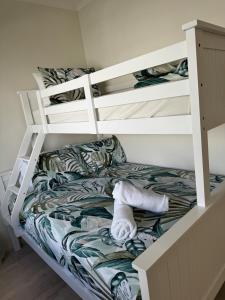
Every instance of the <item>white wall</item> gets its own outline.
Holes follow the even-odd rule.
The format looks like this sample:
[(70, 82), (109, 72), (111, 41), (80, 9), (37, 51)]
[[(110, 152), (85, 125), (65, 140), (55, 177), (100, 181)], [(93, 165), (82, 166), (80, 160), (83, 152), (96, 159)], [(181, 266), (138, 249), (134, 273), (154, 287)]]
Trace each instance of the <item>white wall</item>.
[[(16, 90), (36, 88), (36, 83), (32, 77), (32, 73), (37, 66), (85, 66), (86, 64), (83, 49), (78, 18), (75, 12), (43, 6), (20, 2), (13, 0), (0, 0), (0, 103), (1, 107), (0, 112), (0, 172), (7, 170), (12, 168), (23, 135), (25, 130), (25, 122), (20, 102), (16, 94)], [(51, 137), (49, 144), (57, 144), (58, 137), (53, 140)], [(61, 137), (60, 142), (64, 143)], [(69, 139), (67, 138), (65, 142), (67, 143)]]
[[(37, 66), (85, 66), (86, 64), (83, 49), (78, 18), (76, 12), (19, 2), (12, 0), (0, 0), (0, 106), (0, 172), (11, 169), (14, 163), (18, 149), (25, 130), (25, 122), (20, 102), (16, 95), (16, 90), (36, 88), (36, 84), (32, 77), (32, 73)], [(47, 141), (46, 146), (53, 149), (59, 145), (71, 142), (71, 136), (59, 136), (50, 137)], [(73, 136), (74, 143), (75, 142), (90, 138), (82, 136)], [(4, 228), (0, 218), (0, 236), (4, 235)]]
[[(83, 42), (87, 63), (96, 67), (102, 68), (151, 51), (156, 49), (179, 41), (184, 40), (185, 36), (181, 29), (182, 24), (197, 18), (225, 26), (225, 0), (191, 0), (187, 1), (181, 0), (174, 0), (170, 1), (160, 0), (94, 0), (79, 12)], [(125, 149), (130, 161), (144, 162), (167, 166), (171, 166), (190, 169), (193, 169), (192, 145), (191, 136), (120, 136), (120, 139)], [(225, 164), (224, 160), (225, 144), (225, 127), (223, 126), (211, 132), (210, 133), (210, 146), (211, 172), (225, 173)]]

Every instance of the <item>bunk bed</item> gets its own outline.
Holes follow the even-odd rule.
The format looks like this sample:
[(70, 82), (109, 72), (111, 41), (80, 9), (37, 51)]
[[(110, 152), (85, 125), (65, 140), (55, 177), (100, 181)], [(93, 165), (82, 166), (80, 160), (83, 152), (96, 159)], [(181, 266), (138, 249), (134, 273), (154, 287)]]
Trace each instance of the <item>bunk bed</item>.
[[(28, 126), (11, 176), (2, 207), (2, 213), (7, 223), (14, 231), (17, 237), (21, 237), (84, 299), (140, 299), (147, 300), (213, 299), (225, 280), (225, 241), (223, 229), (225, 225), (225, 189), (224, 176), (209, 175), (208, 131), (225, 123), (224, 99), (225, 95), (225, 29), (202, 21), (193, 21), (183, 26), (187, 40), (176, 44), (55, 86), (34, 91), (23, 91), (19, 92)], [(25, 220), (29, 218), (28, 207), (37, 212), (41, 208), (27, 193), (37, 162), (49, 155), (62, 157), (66, 153), (88, 146), (68, 146), (57, 152), (39, 156), (45, 137), (48, 133), (96, 134), (103, 144), (114, 143), (119, 147), (120, 159), (115, 164), (101, 170), (96, 178), (73, 178), (72, 183), (68, 182), (56, 187), (51, 191), (44, 191), (40, 202), (43, 206), (52, 204), (55, 210), (52, 216), (64, 212), (63, 219), (70, 208), (61, 206), (61, 211), (54, 206), (56, 199), (62, 204), (77, 189), (81, 192), (81, 186), (86, 189), (90, 182), (97, 188), (98, 207), (106, 220), (102, 229), (95, 224), (101, 239), (112, 246), (112, 242), (107, 230), (112, 214), (111, 207), (113, 199), (110, 195), (115, 181), (122, 177), (146, 185), (150, 177), (169, 177), (169, 181), (173, 183), (170, 187), (171, 207), (176, 209), (175, 202), (179, 203), (178, 216), (172, 227), (165, 222), (166, 231), (162, 236), (163, 230), (159, 220), (169, 219), (168, 215), (158, 216), (147, 215), (148, 222), (140, 230), (146, 234), (151, 229), (151, 247), (144, 247), (140, 240), (137, 248), (143, 250), (134, 254), (134, 243), (126, 246), (133, 249), (124, 254), (124, 264), (120, 264), (119, 273), (112, 269), (106, 257), (115, 262), (119, 259), (111, 255), (117, 248), (110, 248), (109, 253), (102, 254), (102, 249), (89, 248), (95, 258), (88, 260), (89, 254), (82, 254), (86, 261), (97, 269), (101, 269), (99, 265), (107, 267), (107, 271), (94, 272), (97, 277), (111, 276), (111, 290), (99, 280), (97, 293), (93, 277), (87, 276), (89, 269), (74, 258), (70, 272), (63, 267), (65, 259), (54, 259), (50, 257), (52, 252), (39, 246), (32, 233), (33, 228)], [(127, 163), (116, 137), (101, 141), (101, 134), (192, 134), (194, 154), (195, 172), (177, 170)], [(189, 75), (187, 79), (120, 91), (96, 97), (92, 93), (92, 86), (113, 79), (148, 68), (179, 60), (184, 58), (188, 59)], [(100, 109), (156, 101), (175, 100), (191, 104), (191, 110), (185, 113), (183, 109), (175, 115), (166, 113), (155, 117), (125, 117), (118, 119), (101, 117)], [(84, 88), (85, 99), (56, 105), (44, 106), (45, 100), (54, 95), (74, 90)], [(73, 247), (77, 252), (80, 248), (74, 244), (74, 240), (83, 244), (96, 238), (97, 234), (74, 232), (75, 238), (71, 240), (71, 227), (64, 236), (64, 255), (68, 258), (67, 247)], [(35, 124), (34, 111), (31, 105), (31, 97), (36, 97), (40, 118), (39, 124)], [(27, 168), (21, 184), (17, 186), (20, 162), (25, 160)], [(43, 218), (41, 222), (48, 232), (52, 243), (56, 241), (57, 232), (49, 232), (49, 218)], [(89, 212), (89, 216), (96, 216), (90, 202), (92, 194), (87, 193), (83, 199)], [(75, 115), (70, 115), (70, 123), (64, 114), (85, 111), (87, 115), (78, 122)], [(183, 181), (184, 185), (181, 189), (183, 194), (186, 183), (189, 187), (181, 201), (178, 196), (177, 183)], [(87, 213), (79, 210), (75, 227)], [(136, 292), (132, 294), (127, 286), (128, 281), (132, 281)], [(162, 179), (157, 191), (166, 191), (166, 184)], [(118, 293), (120, 284), (123, 284), (123, 293)], [(49, 116), (62, 116), (53, 120)], [(137, 210), (137, 214), (141, 219), (141, 212)], [(81, 282), (89, 288), (84, 289)], [(39, 216), (45, 216), (43, 210)], [(129, 280), (125, 273), (130, 273)], [(71, 215), (67, 216), (72, 223)], [(83, 279), (88, 277), (88, 283)]]

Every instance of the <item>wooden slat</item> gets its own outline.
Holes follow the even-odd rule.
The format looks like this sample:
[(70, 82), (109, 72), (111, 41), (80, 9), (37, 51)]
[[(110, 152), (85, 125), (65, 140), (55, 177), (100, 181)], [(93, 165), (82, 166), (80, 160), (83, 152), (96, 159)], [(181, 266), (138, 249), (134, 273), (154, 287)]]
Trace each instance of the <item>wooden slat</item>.
[(64, 113), (77, 111), (81, 111), (87, 109), (87, 101), (84, 99), (77, 101), (72, 101), (67, 103), (57, 104), (59, 105), (54, 105), (47, 107), (44, 108), (44, 114), (46, 115), (50, 115)]
[(102, 121), (97, 121), (98, 129), (100, 134), (191, 134), (192, 132), (191, 116), (187, 115), (183, 116), (177, 116), (154, 118), (130, 119), (124, 120)]
[(160, 100), (160, 99), (176, 97), (189, 95), (190, 92), (189, 87), (189, 80), (187, 79), (185, 80), (177, 81), (156, 85), (137, 89), (133, 89), (128, 91), (120, 92), (102, 96), (94, 99), (95, 106), (96, 108), (109, 107), (119, 105), (135, 103), (140, 102)]
[(89, 75), (85, 75), (75, 79), (71, 80), (67, 82), (59, 84), (55, 86), (50, 87), (43, 90), (40, 90), (40, 94), (42, 98), (50, 97), (51, 96), (69, 91), (74, 90), (79, 88), (84, 87), (84, 77)]
[(21, 91), (16, 93), (19, 95), (21, 102), (27, 126), (35, 124), (34, 123), (34, 121), (31, 108), (29, 99), (28, 95), (29, 91)]
[(25, 162), (29, 162), (30, 158), (29, 156), (21, 156), (23, 157), (18, 158)]
[(33, 126), (29, 126), (30, 130), (34, 133), (38, 133), (42, 131), (43, 128), (42, 125), (31, 125)]
[(9, 186), (8, 188), (13, 194), (18, 195), (19, 192), (19, 188), (16, 186)]
[(105, 81), (122, 76), (144, 69), (155, 66), (174, 61), (183, 58), (187, 57), (186, 40), (161, 49), (151, 52), (145, 55), (140, 56), (112, 66), (96, 72), (90, 74), (91, 84), (95, 84), (100, 82)]
[[(30, 159), (27, 165), (26, 172), (22, 180), (21, 187), (16, 189), (17, 197), (13, 207), (11, 214), (11, 224), (13, 228), (16, 235), (17, 236), (19, 236), (20, 220), (20, 213), (24, 203), (24, 200), (26, 196), (31, 179), (33, 175), (36, 164), (45, 138), (45, 134), (41, 132), (37, 135), (31, 154)], [(20, 161), (20, 157), (25, 155), (21, 155), (20, 151), (19, 150), (18, 160), (17, 158), (16, 163), (13, 170), (13, 174), (12, 175), (14, 175), (17, 180), (20, 172), (17, 161), (21, 162)], [(29, 148), (30, 145), (32, 141), (32, 134), (28, 140), (24, 139), (21, 148)], [(6, 202), (10, 201), (8, 197), (5, 201)], [(10, 189), (11, 183), (10, 185), (9, 183), (9, 191)], [(12, 176), (11, 177), (10, 181), (12, 181)]]
[[(204, 109), (206, 100), (204, 96), (204, 89), (203, 85), (205, 76), (205, 71), (203, 57), (203, 49), (201, 45), (203, 32), (200, 30), (196, 31), (193, 27), (192, 29), (186, 31), (186, 36), (188, 52), (188, 62), (190, 89), (190, 96), (192, 112), (193, 136), (193, 150), (194, 154), (195, 176), (196, 180), (197, 200), (199, 206), (206, 206), (209, 202), (210, 195), (209, 174), (209, 165), (208, 142), (208, 136), (207, 129), (205, 125), (205, 118)], [(205, 64), (209, 64), (206, 61)]]
[(76, 123), (72, 123), (54, 124), (49, 124), (47, 125), (47, 129), (48, 133), (72, 133), (91, 133), (95, 134), (95, 130), (93, 127), (93, 130), (90, 126), (89, 122), (78, 122)]

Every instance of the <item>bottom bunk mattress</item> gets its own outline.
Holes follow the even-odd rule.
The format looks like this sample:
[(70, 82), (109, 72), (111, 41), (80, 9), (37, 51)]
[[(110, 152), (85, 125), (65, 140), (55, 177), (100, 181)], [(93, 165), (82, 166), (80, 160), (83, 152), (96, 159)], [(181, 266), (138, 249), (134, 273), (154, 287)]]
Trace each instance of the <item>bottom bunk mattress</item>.
[[(26, 198), (21, 215), (21, 224), (25, 230), (45, 252), (75, 276), (85, 286), (100, 299), (118, 299), (122, 300), (141, 299), (138, 274), (132, 267), (133, 260), (150, 246), (178, 220), (188, 212), (196, 203), (195, 179), (193, 172), (175, 169), (171, 169), (153, 166), (129, 163), (123, 163), (118, 165), (105, 169), (95, 178), (88, 178), (78, 179), (66, 184), (60, 185), (46, 191), (31, 194)], [(111, 237), (110, 228), (113, 216), (113, 205), (112, 190), (118, 180), (127, 180), (140, 187), (151, 188), (158, 193), (169, 195), (169, 212), (158, 214), (134, 208), (134, 215), (138, 228), (136, 236), (132, 239), (120, 242)], [(224, 180), (223, 176), (210, 175), (211, 190)]]

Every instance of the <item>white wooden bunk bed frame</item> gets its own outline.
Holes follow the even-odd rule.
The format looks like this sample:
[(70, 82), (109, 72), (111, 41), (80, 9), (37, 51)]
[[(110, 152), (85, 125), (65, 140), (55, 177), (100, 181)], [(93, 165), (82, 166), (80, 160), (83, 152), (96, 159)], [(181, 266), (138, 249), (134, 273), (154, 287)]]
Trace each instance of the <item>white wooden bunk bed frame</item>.
[[(73, 276), (69, 274), (38, 247), (32, 239), (20, 228), (19, 215), (46, 133), (109, 134), (192, 134), (193, 142), (197, 196), (197, 205), (181, 219), (164, 235), (133, 262), (133, 267), (138, 271), (142, 297), (143, 300), (186, 300), (213, 299), (225, 280), (225, 183), (220, 184), (218, 188), (210, 192), (209, 179), (208, 131), (213, 128), (225, 123), (225, 28), (199, 21), (193, 21), (183, 26), (187, 40), (173, 45), (81, 77), (43, 90), (19, 92), (22, 102), (28, 127), (15, 164), (3, 204), (3, 215), (8, 223), (13, 229), (17, 237), (22, 237), (84, 300), (97, 299), (88, 289), (83, 289)], [(96, 98), (92, 96), (91, 85), (118, 77), (153, 66), (159, 65), (186, 57), (188, 58), (189, 68), (189, 79), (174, 82), (106, 95)], [(191, 115), (173, 116), (168, 117), (102, 121), (97, 120), (96, 108), (148, 101), (155, 101), (160, 99), (183, 96), (190, 96), (191, 104)], [(81, 87), (85, 89), (85, 97), (84, 101), (78, 101), (46, 107), (43, 106), (43, 99), (50, 96), (75, 89)], [(88, 110), (89, 122), (48, 124), (47, 115), (74, 111)], [(42, 121), (42, 125), (34, 125), (29, 99), (30, 93), (35, 93), (37, 98)], [(20, 188), (15, 186), (18, 173), (18, 164), (21, 159), (28, 161), (27, 171)], [(17, 197), (12, 213), (8, 215), (9, 193), (15, 193)], [(34, 133), (38, 133), (30, 157), (25, 156), (30, 143), (31, 137)]]

